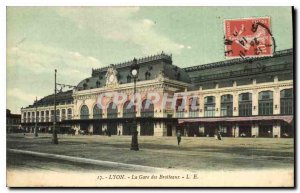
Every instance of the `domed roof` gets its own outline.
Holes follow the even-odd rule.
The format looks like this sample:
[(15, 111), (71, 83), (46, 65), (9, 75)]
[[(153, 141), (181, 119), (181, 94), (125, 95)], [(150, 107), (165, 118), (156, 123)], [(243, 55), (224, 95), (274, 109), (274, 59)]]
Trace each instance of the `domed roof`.
[[(143, 58), (137, 59), (137, 64), (139, 68), (139, 72), (138, 76), (137, 81), (142, 81), (155, 79), (159, 73), (163, 72), (164, 76), (172, 80), (176, 80), (188, 83), (190, 83), (190, 78), (187, 72), (177, 66), (172, 64), (172, 55), (167, 55), (162, 52), (161, 54)], [(81, 81), (78, 85), (78, 90), (83, 90), (97, 88), (102, 87), (106, 85), (106, 75), (107, 71), (110, 67), (110, 66), (98, 69), (92, 69), (92, 76)], [(117, 77), (119, 84), (124, 84), (129, 83), (133, 81), (131, 78), (130, 72), (133, 61), (122, 63), (115, 65), (111, 65), (117, 72)]]

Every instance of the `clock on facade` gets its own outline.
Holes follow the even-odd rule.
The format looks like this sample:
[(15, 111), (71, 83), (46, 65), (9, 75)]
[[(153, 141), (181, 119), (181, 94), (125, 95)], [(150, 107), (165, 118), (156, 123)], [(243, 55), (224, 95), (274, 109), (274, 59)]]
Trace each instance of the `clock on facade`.
[(108, 68), (106, 75), (106, 85), (113, 85), (118, 84), (117, 75), (117, 71), (113, 68)]

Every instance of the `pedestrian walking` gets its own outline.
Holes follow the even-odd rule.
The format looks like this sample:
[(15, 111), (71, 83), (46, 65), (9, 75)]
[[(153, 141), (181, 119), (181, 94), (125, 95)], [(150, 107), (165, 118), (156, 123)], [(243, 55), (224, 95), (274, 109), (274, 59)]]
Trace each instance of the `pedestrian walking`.
[(220, 131), (218, 131), (217, 136), (218, 140), (222, 140), (222, 137)]
[(181, 139), (181, 133), (179, 129), (177, 132), (177, 137), (178, 147), (180, 145)]

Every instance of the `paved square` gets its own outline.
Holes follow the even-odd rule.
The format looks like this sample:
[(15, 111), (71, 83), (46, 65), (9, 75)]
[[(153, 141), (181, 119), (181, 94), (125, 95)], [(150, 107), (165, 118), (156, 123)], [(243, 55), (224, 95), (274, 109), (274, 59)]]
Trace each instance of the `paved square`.
[[(51, 135), (45, 134), (40, 134), (38, 138), (34, 138), (31, 134), (9, 134), (7, 137), (7, 148), (12, 149), (24, 150), (85, 158), (131, 164), (163, 168), (169, 168), (189, 170), (225, 170), (282, 169), (293, 169), (294, 158), (293, 145), (293, 139), (255, 138), (223, 138), (222, 142), (213, 138), (197, 137), (183, 137), (181, 145), (177, 147), (177, 142), (175, 137), (139, 137), (139, 143), (140, 151), (130, 151), (131, 136), (114, 136), (110, 137), (104, 136), (77, 136), (59, 135), (59, 145), (51, 145)], [(37, 169), (54, 170), (76, 170), (83, 171), (112, 169), (113, 168), (93, 167), (87, 164), (69, 164), (65, 161), (55, 160), (52, 159), (48, 160), (27, 156), (8, 153), (7, 163), (8, 169), (28, 169), (33, 170)]]

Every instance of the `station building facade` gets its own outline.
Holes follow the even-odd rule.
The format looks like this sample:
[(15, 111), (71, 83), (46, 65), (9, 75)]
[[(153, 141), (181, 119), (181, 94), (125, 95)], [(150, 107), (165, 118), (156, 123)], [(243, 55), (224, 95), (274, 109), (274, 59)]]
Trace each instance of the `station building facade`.
[[(113, 135), (131, 135), (134, 113), (136, 117), (138, 133), (142, 136), (175, 136), (178, 129), (186, 136), (197, 136), (212, 137), (217, 132), (221, 132), (222, 136), (233, 137), (294, 137), (294, 99), (293, 80), (294, 74), (293, 49), (276, 51), (272, 57), (263, 57), (247, 59), (235, 59), (184, 68), (173, 65), (172, 56), (164, 53), (97, 69), (92, 69), (91, 76), (79, 82), (75, 89), (56, 94), (57, 122), (60, 133), (87, 134), (102, 135), (108, 131)], [(54, 119), (54, 95), (52, 94), (37, 101), (25, 108), (21, 108), (22, 127), (32, 132), (36, 121), (40, 132), (51, 132)], [(133, 78), (130, 74), (130, 69), (134, 62), (139, 66), (139, 72), (136, 84), (136, 91), (139, 95), (137, 105), (127, 108), (133, 96), (134, 88)], [(125, 95), (120, 103), (116, 103), (111, 96), (106, 93), (116, 93)], [(159, 102), (153, 102), (153, 92), (160, 96)], [(102, 98), (103, 108), (98, 106), (100, 94)]]

